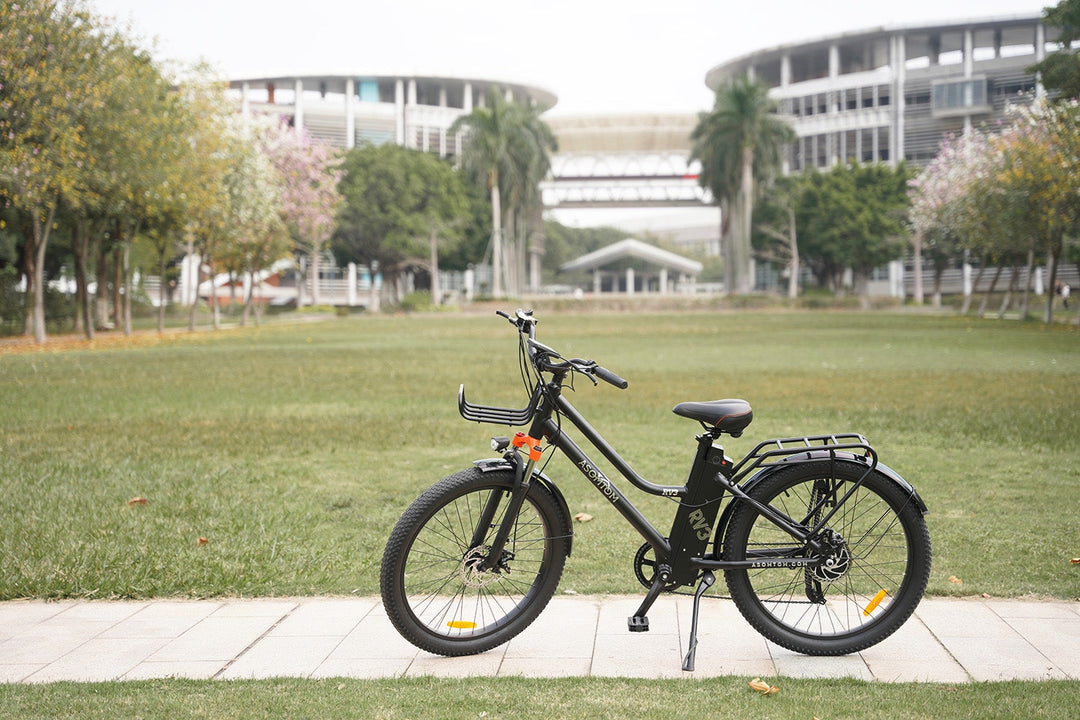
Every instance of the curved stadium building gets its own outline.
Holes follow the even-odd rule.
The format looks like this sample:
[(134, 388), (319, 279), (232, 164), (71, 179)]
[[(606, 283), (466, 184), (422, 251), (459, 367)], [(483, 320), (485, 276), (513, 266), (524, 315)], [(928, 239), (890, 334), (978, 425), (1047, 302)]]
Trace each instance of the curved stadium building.
[(459, 154), (461, 138), (448, 137), (447, 130), (457, 117), (485, 104), (488, 91), (494, 87), (508, 98), (550, 108), (557, 100), (553, 93), (535, 86), (493, 80), (395, 74), (370, 75), (358, 74), (330, 74), (324, 75), (282, 76), (234, 79), (229, 87), (238, 94), (243, 111), (267, 112), (289, 117), (296, 127), (304, 129), (313, 137), (348, 148), (368, 142), (376, 145), (391, 142), (407, 147), (450, 155)]
[(772, 96), (779, 101), (781, 113), (791, 121), (798, 137), (788, 156), (788, 169), (823, 168), (847, 161), (894, 163), (902, 159), (915, 166), (925, 165), (936, 155), (942, 136), (1005, 117), (1007, 105), (1030, 102), (1043, 92), (1035, 76), (1026, 69), (1057, 47), (1050, 32), (1035, 14), (953, 22), (945, 24), (873, 28), (760, 50), (716, 66), (707, 73), (705, 83), (714, 90), (724, 82), (746, 73), (770, 86)]

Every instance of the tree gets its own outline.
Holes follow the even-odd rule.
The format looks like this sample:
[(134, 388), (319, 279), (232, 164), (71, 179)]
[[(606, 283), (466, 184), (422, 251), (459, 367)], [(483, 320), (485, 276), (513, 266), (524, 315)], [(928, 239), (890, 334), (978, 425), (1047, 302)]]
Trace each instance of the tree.
[[(312, 304), (320, 303), (319, 281), (319, 257), (333, 230), (342, 199), (337, 189), (342, 175), (340, 168), (341, 158), (329, 144), (313, 139), (282, 121), (263, 128), (264, 146), (282, 182), (282, 211), (285, 222), (293, 238), (297, 255), (310, 257), (309, 272), (312, 280)], [(298, 307), (301, 303), (305, 277), (300, 273)]]
[(264, 144), (265, 139), (247, 116), (233, 115), (227, 119), (225, 151), (227, 155), (226, 169), (223, 181), (226, 208), (225, 229), (228, 240), (223, 259), (235, 270), (247, 276), (248, 288), (245, 294), (242, 324), (246, 323), (254, 306), (256, 324), (259, 316), (254, 296), (255, 288), (271, 265), (289, 252), (288, 235), (282, 215), (282, 181), (271, 163)]
[(461, 219), (468, 215), (468, 198), (460, 175), (445, 161), (429, 153), (387, 144), (382, 146), (356, 148), (347, 153), (342, 167), (343, 173), (339, 188), (344, 200), (332, 242), (335, 252), (341, 261), (365, 263), (370, 267), (376, 261), (386, 275), (395, 277), (407, 263), (426, 265), (437, 278), (439, 241), (454, 242), (461, 236)]
[(1062, 46), (1062, 50), (1048, 55), (1040, 62), (1028, 68), (1029, 72), (1038, 73), (1042, 83), (1048, 90), (1058, 91), (1062, 99), (1080, 98), (1080, 49), (1071, 48), (1073, 42), (1080, 39), (1080, 0), (1062, 0), (1055, 6), (1045, 8), (1043, 12), (1043, 22), (1046, 26), (1058, 29), (1059, 33), (1057, 40)]
[(801, 205), (800, 235), (804, 253), (820, 279), (828, 279), (836, 288), (839, 274), (847, 266), (854, 272), (856, 294), (867, 304), (869, 275), (872, 270), (901, 255), (909, 173), (902, 164), (894, 168), (884, 164), (859, 165), (850, 164), (835, 167), (829, 172), (811, 174)]
[(471, 113), (459, 117), (448, 130), (452, 134), (465, 132), (465, 143), (461, 160), (466, 171), (485, 182), (490, 192), (492, 211), (492, 245), (493, 295), (498, 298), (504, 295), (504, 210), (502, 203), (504, 192), (508, 197), (508, 211), (513, 215), (525, 207), (538, 205), (538, 184), (550, 168), (550, 153), (556, 146), (554, 134), (540, 118), (542, 109), (506, 101), (494, 85), (486, 95), (486, 106), (474, 108)]
[(1049, 274), (1047, 301), (1044, 317), (1046, 323), (1052, 322), (1054, 297), (1053, 292), (1065, 237), (1076, 235), (1080, 228), (1080, 197), (1076, 190), (1076, 179), (1080, 174), (1080, 102), (1074, 99), (1053, 104), (1042, 102), (1020, 109), (1018, 120), (994, 142), (1003, 155), (998, 178), (1007, 193), (1022, 203), (1018, 218), (1031, 235), (1036, 249), (1045, 253)]
[(718, 87), (712, 111), (701, 114), (691, 136), (692, 144), (691, 157), (701, 163), (700, 184), (711, 192), (721, 206), (725, 286), (730, 293), (745, 294), (752, 290), (754, 280), (750, 276), (751, 236), (755, 183), (762, 183), (779, 171), (783, 151), (795, 138), (794, 130), (776, 113), (776, 103), (769, 98), (767, 87), (744, 76)]
[(30, 230), (25, 235), (24, 263), (32, 309), (26, 327), (38, 343), (45, 341), (44, 286), (44, 265), (47, 246), (62, 202), (79, 205), (87, 171), (87, 132), (103, 105), (100, 89), (87, 75), (103, 57), (102, 36), (96, 32), (93, 16), (79, 3), (56, 0), (32, 0), (21, 4), (4, 2), (0, 8), (0, 108), (0, 190), (8, 202), (25, 217)]
[(788, 274), (788, 298), (798, 297), (798, 280), (800, 272), (800, 259), (798, 239), (798, 214), (810, 175), (799, 174), (776, 178), (764, 194), (764, 201), (754, 207), (754, 234), (752, 238), (755, 254), (761, 259), (783, 264)]

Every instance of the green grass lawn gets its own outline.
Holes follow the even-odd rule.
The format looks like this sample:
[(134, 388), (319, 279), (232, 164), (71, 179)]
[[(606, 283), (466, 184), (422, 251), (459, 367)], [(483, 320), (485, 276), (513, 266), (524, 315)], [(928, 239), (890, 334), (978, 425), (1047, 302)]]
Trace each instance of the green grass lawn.
[(870, 683), (852, 680), (771, 680), (781, 691), (766, 697), (753, 692), (742, 678), (660, 681), (580, 678), (545, 680), (518, 678), (447, 680), (425, 678), (370, 681), (346, 680), (200, 681), (170, 680), (100, 684), (0, 685), (0, 714), (22, 720), (44, 720), (67, 716), (82, 720), (208, 718), (216, 719), (349, 718), (400, 720), (411, 718), (514, 720), (662, 718), (679, 719), (718, 718), (857, 720), (924, 720), (930, 717), (999, 720), (1005, 718), (1060, 720), (1074, 716), (1080, 697), (1080, 682), (983, 683), (948, 685)]
[[(377, 594), (377, 568), (386, 537), (400, 513), (424, 487), (490, 452), (487, 439), (507, 429), (465, 422), (456, 413), (456, 390), (462, 381), (476, 403), (523, 405), (513, 329), (487, 314), (349, 318), (180, 336), (128, 347), (0, 354), (0, 598)], [(574, 356), (592, 357), (631, 381), (627, 391), (580, 382), (572, 399), (644, 477), (673, 485), (686, 479), (698, 425), (669, 412), (680, 401), (742, 396), (753, 404), (756, 419), (742, 438), (727, 442), (727, 453), (738, 457), (764, 438), (852, 430), (866, 434), (885, 462), (913, 483), (929, 506), (935, 561), (929, 594), (1077, 597), (1080, 569), (1068, 561), (1080, 554), (1080, 332), (1066, 327), (899, 314), (757, 312), (604, 315), (542, 314), (538, 338)], [(576, 526), (577, 539), (560, 589), (588, 593), (639, 593), (631, 557), (642, 541), (561, 456), (546, 468), (568, 497), (572, 512), (586, 511), (596, 519)], [(664, 530), (676, 507), (668, 501), (643, 495), (623, 484), (650, 519)]]

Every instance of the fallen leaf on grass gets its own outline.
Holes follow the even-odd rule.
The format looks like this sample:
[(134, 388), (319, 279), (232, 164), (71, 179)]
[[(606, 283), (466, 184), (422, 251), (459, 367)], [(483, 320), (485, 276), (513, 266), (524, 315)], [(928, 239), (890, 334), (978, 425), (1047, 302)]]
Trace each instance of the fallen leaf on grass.
[(759, 678), (755, 678), (747, 684), (754, 690), (765, 695), (771, 694), (779, 692), (778, 688), (770, 685)]
[(958, 584), (962, 584), (963, 582), (960, 578), (954, 575), (947, 578), (950, 583)]
[(592, 520), (594, 516), (583, 512), (575, 514), (574, 519), (578, 522), (584, 523)]
[(126, 502), (129, 507), (133, 507), (137, 505), (144, 505), (148, 504), (148, 499), (141, 497), (133, 497)]
[(200, 536), (197, 541), (197, 546), (202, 546), (208, 543), (210, 541), (205, 537)]

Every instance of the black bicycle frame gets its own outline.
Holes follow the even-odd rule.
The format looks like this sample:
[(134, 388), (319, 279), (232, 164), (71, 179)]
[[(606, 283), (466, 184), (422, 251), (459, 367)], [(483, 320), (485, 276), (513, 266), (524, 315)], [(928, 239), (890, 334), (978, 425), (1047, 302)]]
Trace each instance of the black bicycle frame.
[[(654, 550), (658, 565), (657, 581), (663, 585), (693, 585), (702, 570), (779, 566), (786, 567), (812, 566), (820, 561), (814, 558), (784, 556), (783, 552), (774, 553), (772, 557), (735, 561), (706, 557), (706, 550), (713, 536), (713, 530), (724, 493), (729, 491), (737, 501), (751, 503), (759, 513), (790, 535), (799, 544), (790, 551), (798, 551), (811, 541), (813, 530), (782, 513), (746, 495), (732, 479), (734, 466), (720, 447), (714, 445), (715, 435), (708, 432), (698, 435), (698, 449), (686, 485), (657, 485), (641, 477), (571, 404), (562, 394), (561, 377), (557, 376), (546, 387), (546, 391), (532, 394), (538, 400), (528, 435), (545, 439), (560, 450)], [(562, 420), (569, 421), (611, 464), (631, 484), (647, 494), (679, 499), (679, 509), (673, 521), (669, 535), (665, 537), (562, 429)], [(518, 485), (526, 484), (534, 462), (518, 466)]]

